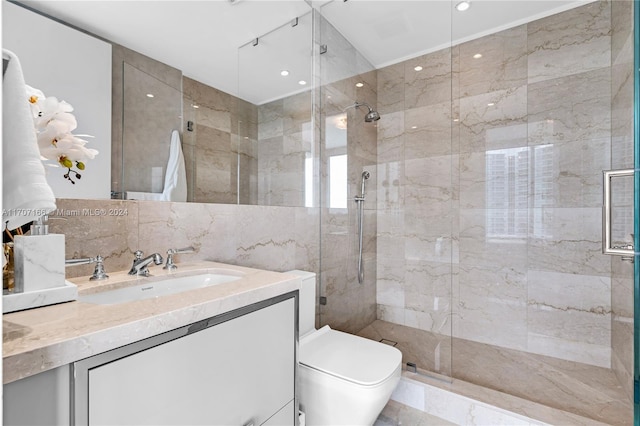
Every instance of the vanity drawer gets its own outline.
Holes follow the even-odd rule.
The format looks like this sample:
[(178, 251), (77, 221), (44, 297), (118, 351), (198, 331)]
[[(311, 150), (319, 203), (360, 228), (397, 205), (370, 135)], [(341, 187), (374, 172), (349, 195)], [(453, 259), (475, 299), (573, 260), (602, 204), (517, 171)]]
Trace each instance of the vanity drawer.
[[(218, 324), (215, 318), (204, 323), (186, 328), (189, 333), (180, 337), (162, 336), (169, 340), (159, 343), (153, 339), (136, 343), (147, 348), (127, 347), (128, 351), (118, 350), (94, 358), (76, 363), (78, 385), (75, 400), (77, 405), (75, 423), (98, 425), (152, 424), (158, 425), (205, 424), (262, 424), (278, 413), (276, 419), (286, 415), (280, 410), (294, 400), (296, 327), (295, 297), (288, 298), (233, 318), (222, 318)], [(295, 424), (295, 416), (291, 414), (288, 424)], [(214, 324), (200, 329), (197, 325)]]

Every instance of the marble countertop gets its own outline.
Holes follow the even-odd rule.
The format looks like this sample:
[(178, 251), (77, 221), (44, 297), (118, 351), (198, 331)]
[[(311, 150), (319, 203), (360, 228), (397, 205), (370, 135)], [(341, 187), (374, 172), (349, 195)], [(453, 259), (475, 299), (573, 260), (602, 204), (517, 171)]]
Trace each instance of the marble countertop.
[(27, 310), (3, 315), (3, 383), (8, 383), (125, 345), (251, 304), (299, 289), (299, 278), (286, 274), (213, 262), (201, 262), (189, 264), (180, 264), (176, 271), (168, 272), (159, 267), (149, 268), (153, 276), (146, 278), (131, 277), (125, 271), (109, 274), (109, 279), (102, 282), (90, 281), (88, 276), (68, 280), (78, 285), (79, 295), (174, 277), (205, 273), (214, 268), (232, 269), (243, 274), (239, 280), (209, 287), (185, 291), (177, 294), (111, 305), (100, 305), (76, 301)]

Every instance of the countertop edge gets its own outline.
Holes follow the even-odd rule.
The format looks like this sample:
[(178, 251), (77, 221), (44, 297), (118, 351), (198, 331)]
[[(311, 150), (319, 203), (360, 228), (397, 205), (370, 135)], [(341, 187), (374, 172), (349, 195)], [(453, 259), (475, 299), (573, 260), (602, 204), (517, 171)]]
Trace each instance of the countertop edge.
[(283, 275), (281, 280), (197, 303), (120, 324), (77, 336), (58, 342), (13, 354), (3, 356), (3, 385), (102, 353), (184, 326), (288, 293), (300, 289), (300, 279), (292, 275)]

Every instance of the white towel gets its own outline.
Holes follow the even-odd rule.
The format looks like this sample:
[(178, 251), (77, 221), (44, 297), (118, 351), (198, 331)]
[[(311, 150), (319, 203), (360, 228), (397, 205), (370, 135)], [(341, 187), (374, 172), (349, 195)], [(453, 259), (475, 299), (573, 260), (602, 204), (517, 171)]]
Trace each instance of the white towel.
[(171, 137), (170, 153), (166, 170), (164, 187), (163, 192), (163, 199), (168, 201), (183, 202), (187, 201), (187, 187), (185, 163), (178, 131), (174, 130)]
[(18, 58), (13, 52), (3, 49), (3, 59), (8, 59), (9, 63), (3, 77), (3, 158), (2, 162), (3, 172), (3, 222), (7, 223), (7, 229), (14, 229), (32, 221), (56, 209), (55, 196), (45, 177), (45, 170), (40, 158), (35, 128), (28, 101), (23, 74)]

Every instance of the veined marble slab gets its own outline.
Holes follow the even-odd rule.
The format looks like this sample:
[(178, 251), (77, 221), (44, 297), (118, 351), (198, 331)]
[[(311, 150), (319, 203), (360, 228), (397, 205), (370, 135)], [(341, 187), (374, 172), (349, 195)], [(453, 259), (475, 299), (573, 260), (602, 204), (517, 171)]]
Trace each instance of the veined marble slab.
[(103, 282), (89, 281), (89, 277), (73, 279), (81, 294), (91, 293), (174, 277), (202, 274), (214, 268), (232, 269), (242, 273), (242, 278), (236, 281), (152, 299), (135, 301), (113, 305), (97, 305), (78, 301), (3, 315), (3, 380), (5, 384), (88, 357), (245, 306), (299, 289), (300, 279), (291, 275), (212, 262), (200, 262), (191, 264), (180, 264), (178, 270), (173, 272), (164, 271), (159, 267), (151, 269), (152, 277), (144, 278), (131, 277), (125, 272), (110, 273), (110, 278)]
[(455, 379), (451, 383), (419, 375), (415, 373), (404, 372), (401, 380), (390, 399), (458, 425), (527, 425), (576, 424), (594, 426), (605, 426), (606, 424), (571, 413), (556, 409)]
[(17, 311), (51, 305), (76, 300), (78, 292), (77, 286), (69, 281), (65, 281), (63, 286), (35, 290), (10, 294), (4, 294), (2, 298), (2, 309), (3, 313), (9, 313)]

